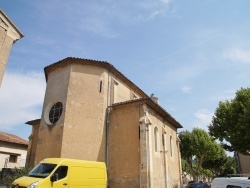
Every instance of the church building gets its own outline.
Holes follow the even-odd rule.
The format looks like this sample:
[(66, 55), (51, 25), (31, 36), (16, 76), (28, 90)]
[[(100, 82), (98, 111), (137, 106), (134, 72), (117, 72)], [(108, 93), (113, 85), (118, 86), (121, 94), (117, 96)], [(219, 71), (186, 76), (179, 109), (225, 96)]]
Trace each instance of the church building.
[(101, 161), (106, 163), (108, 176), (108, 188), (136, 188), (140, 187), (144, 188), (181, 187), (181, 159), (179, 145), (180, 140), (177, 135), (177, 129), (182, 127), (179, 122), (172, 117), (168, 112), (159, 105), (157, 97), (149, 96), (119, 71), (111, 64), (107, 62), (76, 58), (69, 57), (44, 68), (46, 83), (47, 83), (41, 118), (26, 123), (32, 126), (32, 131), (29, 141), (26, 166), (32, 167), (44, 158), (53, 157), (58, 157), (97, 161)]
[(23, 35), (21, 32), (15, 25), (1, 9), (0, 10), (0, 88), (1, 86), (1, 85), (3, 77), (6, 67), (9, 56), (12, 46), (15, 42), (23, 37)]

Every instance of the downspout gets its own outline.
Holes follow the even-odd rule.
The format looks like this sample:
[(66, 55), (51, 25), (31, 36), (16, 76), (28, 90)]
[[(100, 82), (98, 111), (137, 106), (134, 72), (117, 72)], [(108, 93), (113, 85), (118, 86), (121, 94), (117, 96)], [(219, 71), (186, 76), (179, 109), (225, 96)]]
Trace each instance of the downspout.
[(106, 125), (105, 130), (106, 130), (105, 135), (106, 133), (105, 137), (106, 135), (105, 151), (105, 161), (107, 169), (108, 171), (108, 153), (109, 155), (108, 150), (108, 141), (109, 127), (109, 123), (110, 107), (109, 105), (110, 101), (110, 71), (109, 69), (108, 76), (108, 80), (107, 95), (107, 103), (106, 112), (105, 127)]
[(178, 162), (179, 168), (179, 175), (180, 183), (180, 187), (182, 187), (182, 183), (183, 185), (182, 180), (182, 170), (181, 161), (180, 146), (180, 140), (177, 134), (176, 133), (177, 139), (177, 144), (178, 152), (178, 156), (179, 164)]
[(109, 119), (110, 115), (109, 117), (110, 111), (110, 107), (109, 105), (106, 109), (106, 117), (105, 124), (106, 128), (105, 128), (106, 130), (105, 135), (106, 133), (105, 137), (106, 135), (105, 151), (106, 156), (105, 157), (105, 161), (107, 169), (108, 169), (108, 141), (109, 127)]

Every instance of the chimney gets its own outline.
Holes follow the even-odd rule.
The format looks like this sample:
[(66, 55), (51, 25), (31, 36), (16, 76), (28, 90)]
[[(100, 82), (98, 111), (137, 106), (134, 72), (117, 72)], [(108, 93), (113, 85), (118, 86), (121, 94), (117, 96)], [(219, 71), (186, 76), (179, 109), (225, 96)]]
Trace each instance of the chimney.
[(159, 104), (159, 99), (156, 97), (155, 97), (153, 93), (150, 95), (150, 98), (157, 104)]

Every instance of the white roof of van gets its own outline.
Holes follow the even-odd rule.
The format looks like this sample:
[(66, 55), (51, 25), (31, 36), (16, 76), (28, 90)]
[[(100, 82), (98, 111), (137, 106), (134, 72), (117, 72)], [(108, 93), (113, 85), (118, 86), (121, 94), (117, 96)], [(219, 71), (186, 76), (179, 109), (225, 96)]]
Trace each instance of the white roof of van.
[(218, 182), (222, 183), (223, 182), (232, 182), (245, 183), (250, 184), (250, 180), (249, 177), (221, 177), (217, 178), (214, 178), (213, 182), (212, 183)]

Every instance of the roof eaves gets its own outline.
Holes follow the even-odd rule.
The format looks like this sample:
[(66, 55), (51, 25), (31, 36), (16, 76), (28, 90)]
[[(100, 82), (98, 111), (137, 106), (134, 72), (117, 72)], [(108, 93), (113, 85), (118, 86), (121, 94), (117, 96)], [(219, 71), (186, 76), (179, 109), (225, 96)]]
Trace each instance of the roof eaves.
[(31, 120), (25, 123), (25, 124), (32, 125), (39, 123), (41, 120), (42, 119), (34, 119), (36, 120)]
[(105, 61), (100, 61), (88, 59), (85, 59), (73, 57), (68, 57), (66, 58), (65, 58), (54, 63), (45, 67), (44, 70), (46, 81), (47, 83), (48, 75), (49, 71), (59, 67), (63, 67), (69, 64), (74, 63), (82, 63), (84, 62), (85, 64), (94, 65), (98, 63), (100, 67), (101, 66), (112, 66), (112, 65)]
[(19, 28), (18, 30), (18, 28), (10, 18), (6, 15), (2, 9), (0, 9), (0, 13), (6, 18), (4, 19), (7, 19), (11, 25), (16, 31), (20, 36), (20, 38), (24, 37), (24, 35), (20, 30)]

